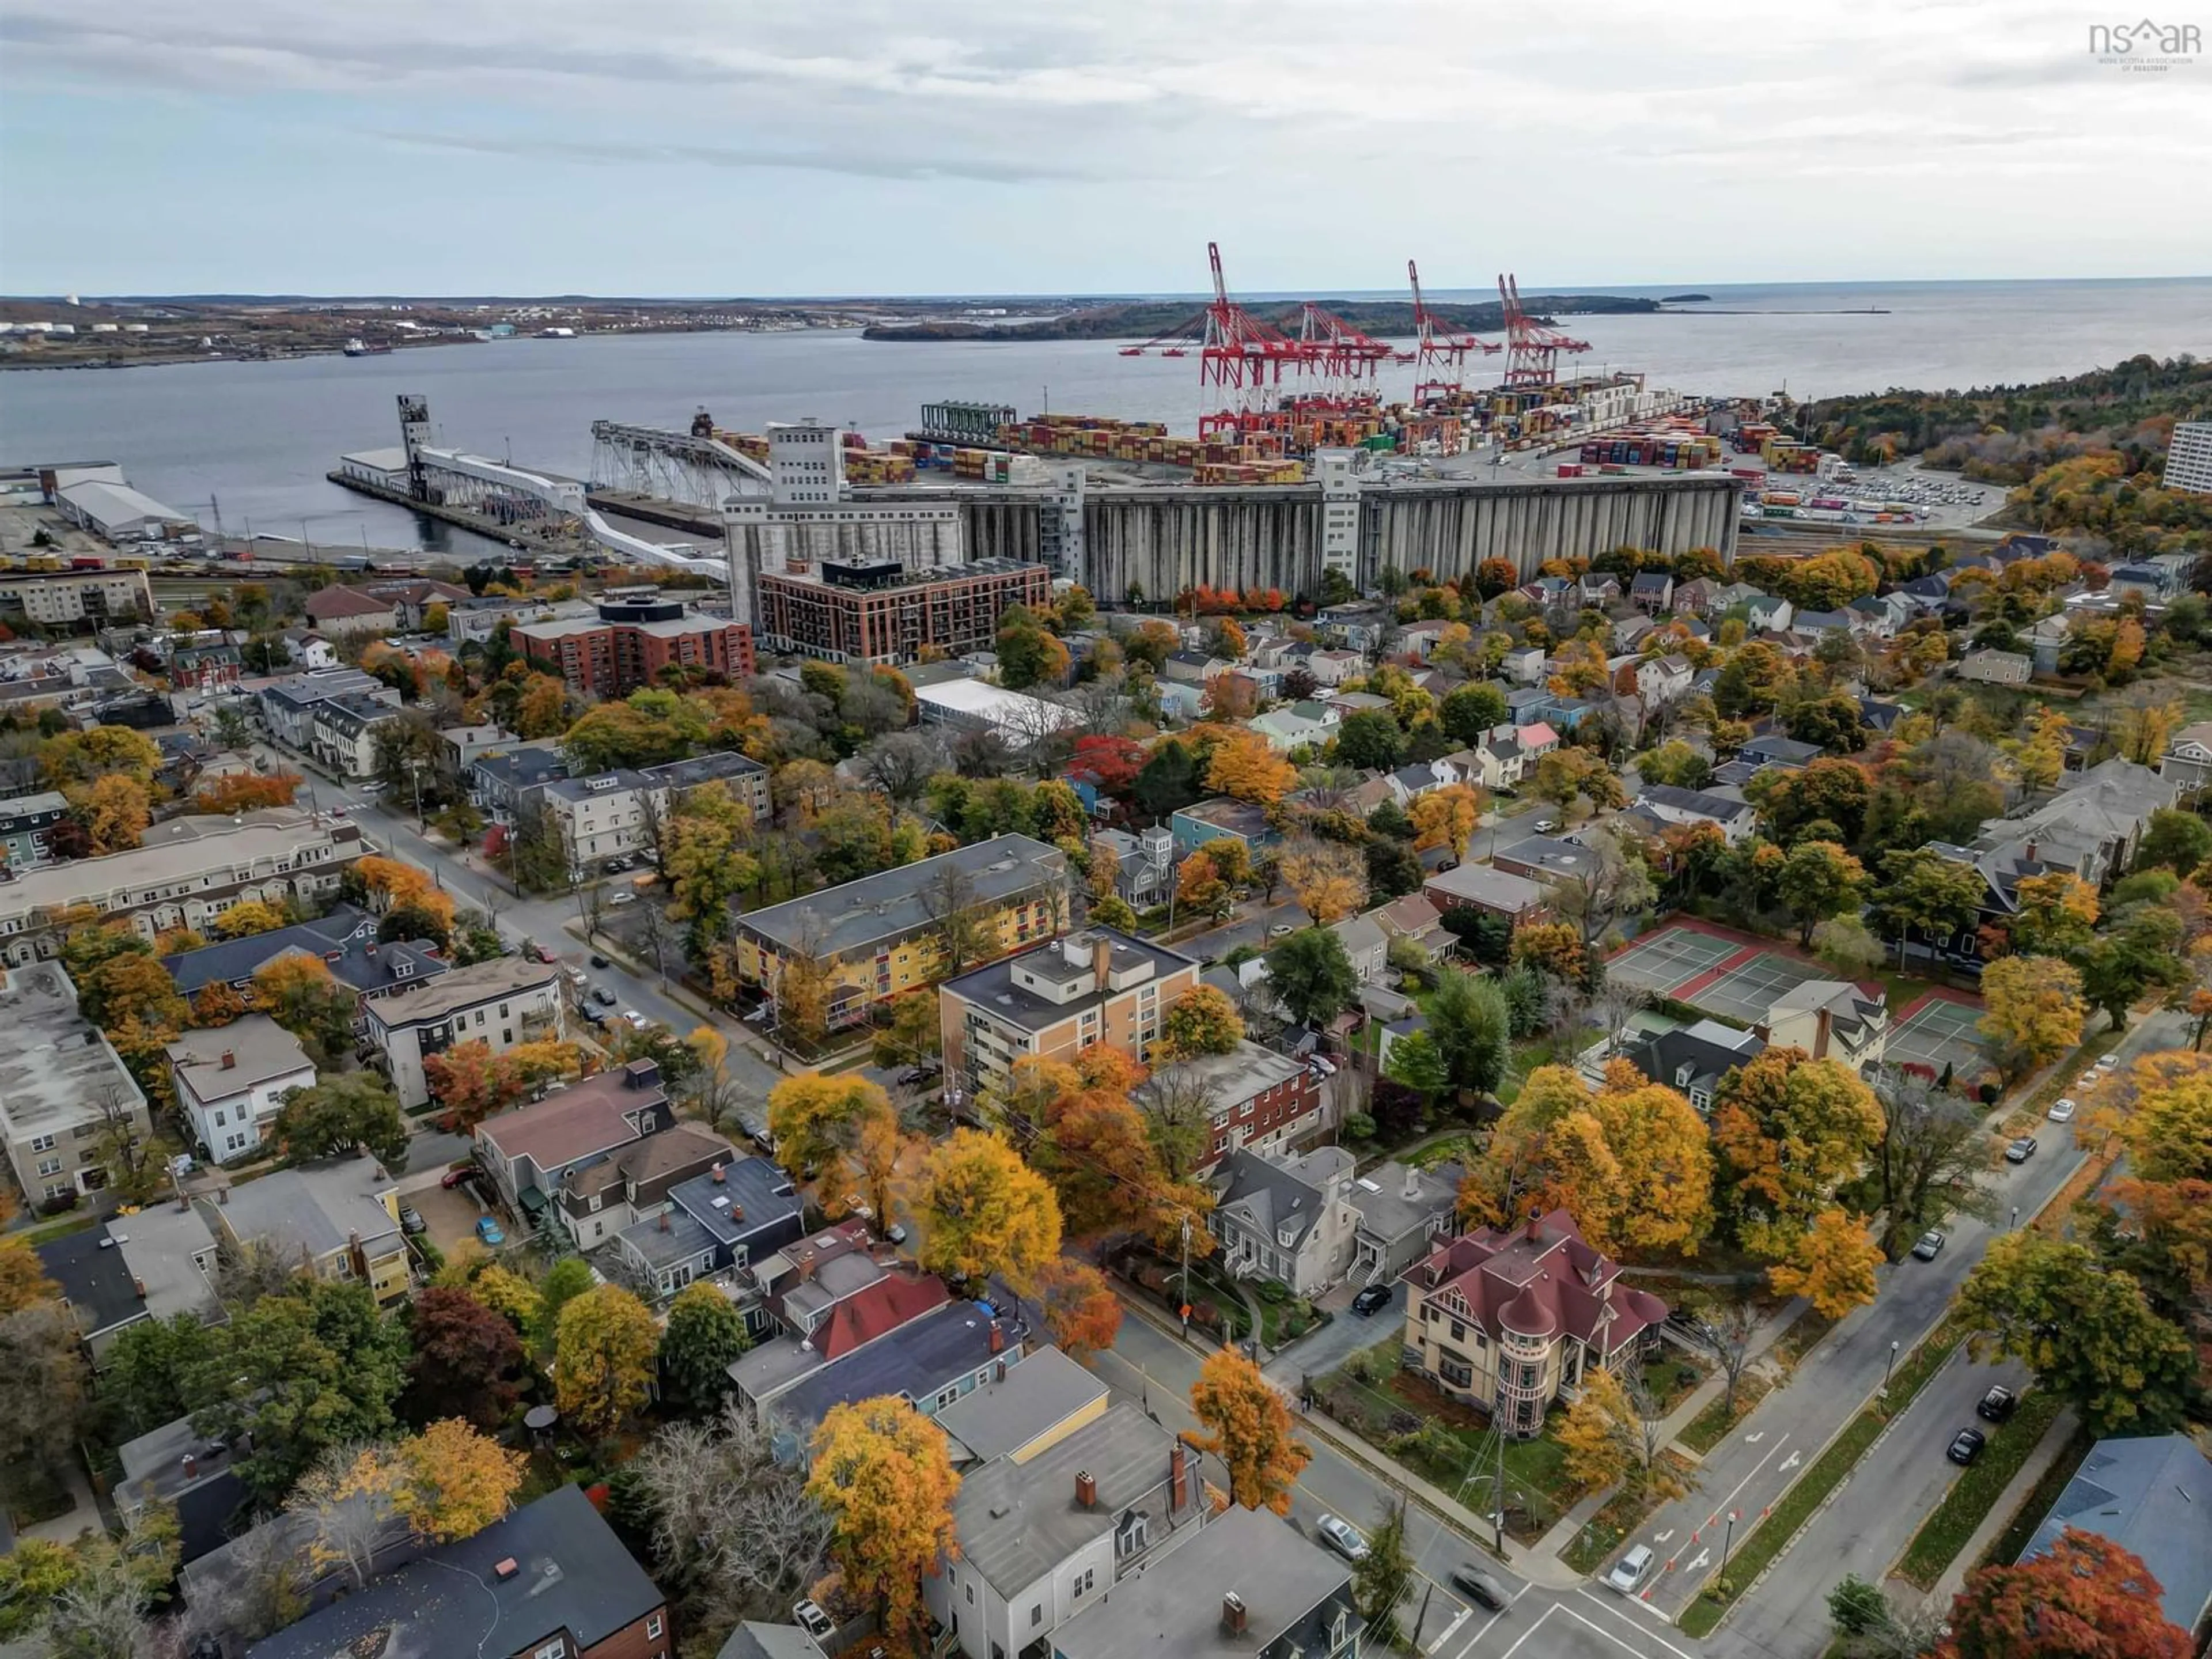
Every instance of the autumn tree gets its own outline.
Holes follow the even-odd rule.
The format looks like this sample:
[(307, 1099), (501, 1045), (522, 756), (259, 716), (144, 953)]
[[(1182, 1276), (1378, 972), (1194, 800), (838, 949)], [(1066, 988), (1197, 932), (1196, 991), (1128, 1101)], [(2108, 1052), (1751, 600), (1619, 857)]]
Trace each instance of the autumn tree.
[(1234, 729), (1215, 744), (1209, 762), (1206, 781), (1207, 788), (1237, 799), (1269, 805), (1279, 801), (1297, 783), (1296, 769), (1271, 748), (1263, 736), (1248, 730)]
[(148, 787), (133, 778), (118, 774), (101, 777), (71, 796), (76, 819), (83, 828), (91, 854), (102, 855), (137, 848), (151, 820), (151, 798)]
[(1932, 1659), (2190, 1659), (2195, 1646), (2189, 1632), (2162, 1618), (2160, 1586), (2141, 1559), (2100, 1534), (2067, 1526), (2050, 1549), (2011, 1565), (1990, 1565), (1974, 1571), (1951, 1604), (1946, 1633)]
[(1317, 927), (1327, 927), (1355, 913), (1366, 902), (1366, 862), (1356, 848), (1303, 836), (1285, 843), (1276, 860), (1284, 884)]
[(463, 1287), (432, 1285), (422, 1290), (406, 1310), (405, 1320), (411, 1353), (407, 1362), (408, 1382), (401, 1408), (413, 1421), (426, 1423), (455, 1414), (485, 1430), (498, 1428), (518, 1398), (526, 1359), (515, 1326)]
[(2081, 972), (2069, 963), (2048, 957), (2014, 955), (1989, 963), (1984, 969), (1981, 987), (1986, 1009), (1977, 1029), (1991, 1041), (1999, 1065), (2009, 1077), (2034, 1070), (2079, 1044), (2087, 1012)]
[(1267, 1508), (1279, 1515), (1288, 1514), (1296, 1478), (1310, 1460), (1310, 1449), (1295, 1438), (1290, 1411), (1282, 1394), (1267, 1381), (1256, 1365), (1233, 1349), (1222, 1349), (1207, 1358), (1191, 1391), (1191, 1408), (1206, 1433), (1186, 1432), (1185, 1439), (1196, 1449), (1220, 1459), (1228, 1478), (1230, 1499), (1247, 1509)]
[(1987, 884), (1972, 865), (1960, 863), (1921, 846), (1887, 852), (1881, 859), (1882, 878), (1872, 892), (1869, 921), (1875, 931), (1898, 942), (1900, 964), (1911, 939), (1917, 934), (1923, 940), (1966, 930), (1973, 926)]
[(1801, 1048), (1772, 1047), (1727, 1076), (1715, 1092), (1711, 1140), (1720, 1162), (1720, 1188), (1729, 1194), (1729, 1217), (1739, 1243), (1755, 1255), (1771, 1261), (1787, 1257), (1839, 1186), (1860, 1175), (1883, 1132), (1881, 1109), (1873, 1092), (1847, 1066), (1832, 1058), (1811, 1060)]
[(653, 1316), (634, 1294), (616, 1285), (604, 1284), (574, 1297), (560, 1311), (556, 1343), (556, 1402), (563, 1415), (586, 1436), (610, 1436), (645, 1403), (653, 1376), (653, 1364), (659, 1333)]
[(927, 988), (896, 996), (889, 1002), (887, 1021), (877, 1030), (873, 1042), (873, 1060), (879, 1067), (910, 1066), (938, 1059), (943, 1050), (939, 1000), (936, 990)]
[(274, 931), (290, 925), (283, 906), (263, 900), (247, 900), (232, 906), (215, 920), (214, 931), (222, 939), (230, 940)]
[(1566, 922), (1537, 922), (1515, 928), (1510, 946), (1510, 960), (1516, 965), (1526, 963), (1563, 984), (1580, 988), (1587, 984), (1590, 961), (1583, 940), (1575, 927)]
[(514, 1044), (503, 1051), (493, 1052), (487, 1039), (473, 1039), (425, 1058), (422, 1067), (431, 1094), (444, 1109), (441, 1121), (452, 1133), (468, 1133), (485, 1119), (524, 1104), (544, 1085), (580, 1074), (583, 1052), (578, 1044), (549, 1038)]
[(58, 1301), (63, 1293), (46, 1273), (43, 1264), (27, 1240), (19, 1236), (0, 1237), (0, 1318), (44, 1301)]
[(843, 1170), (847, 1157), (857, 1146), (863, 1125), (871, 1121), (896, 1120), (896, 1113), (884, 1089), (856, 1073), (805, 1072), (787, 1078), (770, 1091), (768, 1102), (769, 1130), (785, 1166), (813, 1180), (821, 1192), (823, 1179)]
[(750, 809), (736, 801), (720, 782), (709, 782), (690, 791), (678, 800), (667, 816), (661, 851), (662, 868), (672, 887), (671, 918), (687, 923), (687, 952), (694, 961), (703, 960), (726, 933), (732, 901), (760, 881), (761, 866), (741, 848), (752, 827)]
[(811, 1442), (813, 1470), (806, 1491), (830, 1517), (829, 1547), (848, 1595), (877, 1611), (886, 1633), (900, 1643), (910, 1642), (918, 1633), (924, 1614), (922, 1581), (939, 1573), (941, 1561), (959, 1556), (951, 1507), (961, 1481), (952, 1468), (943, 1430), (901, 1397), (884, 1396), (833, 1407), (824, 1416)]
[(303, 1043), (320, 1065), (329, 1066), (352, 1051), (353, 1025), (358, 999), (354, 990), (338, 982), (321, 958), (301, 952), (289, 952), (258, 969), (252, 981), (254, 1006)]
[(1832, 1321), (1875, 1299), (1877, 1285), (1875, 1269), (1884, 1261), (1882, 1250), (1865, 1222), (1838, 1206), (1821, 1211), (1791, 1244), (1788, 1257), (1768, 1268), (1769, 1283), (1779, 1295), (1805, 1297), (1821, 1316)]
[(751, 1346), (744, 1316), (716, 1285), (702, 1280), (686, 1286), (671, 1304), (657, 1353), (663, 1397), (678, 1408), (703, 1416), (717, 1409), (732, 1388), (726, 1368)]
[(471, 1537), (507, 1514), (529, 1462), (526, 1452), (504, 1449), (497, 1441), (457, 1418), (432, 1422), (422, 1433), (400, 1443), (393, 1453), (398, 1477), (394, 1492), (397, 1509), (419, 1536), (441, 1544)]
[(281, 772), (264, 775), (250, 773), (234, 774), (201, 784), (194, 797), (194, 805), (200, 813), (214, 815), (234, 815), (247, 811), (290, 806), (303, 780), (299, 774)]
[(1790, 848), (1777, 879), (1777, 893), (1798, 922), (1800, 946), (1809, 946), (1815, 926), (1830, 917), (1856, 914), (1867, 888), (1867, 875), (1860, 862), (1840, 846), (1828, 841), (1802, 841)]
[(2194, 1383), (2194, 1352), (2184, 1332), (2155, 1314), (2132, 1275), (2107, 1269), (2085, 1245), (2024, 1230), (1996, 1237), (1960, 1291), (1956, 1311), (1970, 1329), (1977, 1358), (1995, 1351), (2023, 1362), (2035, 1373), (2039, 1385), (2064, 1394), (2075, 1405), (2087, 1428), (2098, 1435), (2163, 1432), (2178, 1425)]
[(1002, 1138), (982, 1131), (963, 1128), (932, 1148), (915, 1177), (912, 1203), (923, 1224), (922, 1266), (963, 1282), (1001, 1274), (1019, 1289), (1032, 1281), (1036, 1272), (1059, 1255), (1062, 1226), (1059, 1204), (1048, 1182), (1027, 1166)]
[(1228, 994), (1213, 987), (1200, 984), (1170, 1005), (1161, 1025), (1159, 1054), (1164, 1061), (1205, 1054), (1224, 1054), (1233, 1052), (1244, 1036), (1243, 1021)]
[(1586, 798), (1595, 810), (1615, 810), (1626, 805), (1626, 796), (1620, 781), (1595, 751), (1580, 748), (1561, 748), (1540, 756), (1533, 781), (1526, 788), (1537, 798), (1555, 804), (1564, 814), (1578, 796)]
[(1101, 1272), (1087, 1263), (1064, 1256), (1045, 1264), (1037, 1273), (1031, 1292), (1041, 1305), (1043, 1319), (1055, 1345), (1078, 1361), (1111, 1347), (1121, 1321), (1121, 1303)]
[(2022, 878), (2016, 885), (2017, 910), (2010, 923), (2009, 946), (2014, 954), (2069, 958), (2089, 945), (2100, 910), (2096, 889), (2069, 872), (2054, 870), (2040, 875)]
[(1601, 1491), (1619, 1484), (1632, 1467), (1629, 1444), (1620, 1431), (1631, 1415), (1626, 1396), (1617, 1376), (1600, 1364), (1586, 1369), (1579, 1395), (1559, 1424), (1555, 1436), (1565, 1454), (1561, 1468), (1570, 1481), (1583, 1491)]
[(289, 1093), (272, 1126), (272, 1135), (287, 1158), (296, 1162), (336, 1155), (363, 1146), (389, 1170), (398, 1170), (405, 1162), (409, 1132), (394, 1095), (379, 1073), (364, 1072), (331, 1073), (309, 1087)]
[(1463, 859), (1486, 806), (1480, 791), (1470, 786), (1457, 783), (1424, 795), (1413, 803), (1410, 817), (1416, 835), (1416, 848), (1448, 848), (1455, 858)]
[(2122, 1121), (2121, 1131), (2136, 1176), (2160, 1183), (2212, 1181), (2212, 1057), (2194, 1052), (2170, 1051), (2148, 1055), (2131, 1068), (2136, 1097)]
[(1982, 1109), (1935, 1083), (1900, 1073), (1886, 1078), (1875, 1094), (1884, 1126), (1872, 1160), (1879, 1181), (1884, 1225), (1881, 1241), (1886, 1255), (1896, 1261), (1922, 1230), (1952, 1214), (1987, 1215), (1994, 1206), (1982, 1179), (1990, 1168), (1994, 1149), (1982, 1121)]

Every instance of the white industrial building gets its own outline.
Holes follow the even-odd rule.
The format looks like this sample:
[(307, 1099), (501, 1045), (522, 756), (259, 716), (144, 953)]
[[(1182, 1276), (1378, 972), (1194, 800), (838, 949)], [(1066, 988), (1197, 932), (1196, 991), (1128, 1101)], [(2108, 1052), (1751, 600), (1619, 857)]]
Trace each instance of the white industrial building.
[(78, 526), (112, 543), (169, 538), (198, 531), (197, 521), (189, 514), (179, 512), (125, 484), (96, 480), (73, 483), (58, 491), (54, 503), (65, 518)]
[(993, 730), (1016, 749), (1082, 724), (1083, 717), (1076, 709), (975, 679), (958, 679), (915, 690), (920, 722), (970, 731)]
[(2178, 422), (2173, 430), (2162, 481), (2166, 488), (2212, 495), (2212, 422)]

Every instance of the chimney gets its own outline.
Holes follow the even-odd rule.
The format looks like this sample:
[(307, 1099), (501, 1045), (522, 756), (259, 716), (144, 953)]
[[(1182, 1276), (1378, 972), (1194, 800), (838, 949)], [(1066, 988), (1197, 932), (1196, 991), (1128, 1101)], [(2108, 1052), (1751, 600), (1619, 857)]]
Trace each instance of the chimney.
[(1408, 1164), (1406, 1169), (1401, 1197), (1408, 1201), (1419, 1197), (1419, 1171), (1416, 1167)]
[(1540, 1241), (1540, 1212), (1532, 1207), (1528, 1218), (1526, 1236), (1528, 1241), (1533, 1243)]
[(225, 1070), (234, 1069), (236, 1062), (234, 1050), (226, 1049), (222, 1052), (220, 1059), (220, 1069)]
[(134, 1276), (132, 1280), (135, 1293), (140, 1300), (143, 1301), (148, 1294), (143, 1279)]
[(666, 1232), (671, 1231), (671, 1227), (668, 1211), (665, 1209), (659, 1212), (658, 1219), (659, 1231)]
[(990, 1326), (989, 1335), (989, 1352), (994, 1354), (1000, 1352), (1003, 1349), (1005, 1340), (1003, 1328), (994, 1319)]
[(1816, 1030), (1813, 1058), (1816, 1060), (1826, 1057), (1829, 1051), (1832, 1024), (1832, 1012), (1828, 1008), (1823, 1007), (1816, 1012)]
[(1094, 933), (1092, 943), (1092, 963), (1096, 990), (1102, 994), (1108, 990), (1111, 967), (1112, 941), (1103, 933)]
[(1245, 1633), (1247, 1624), (1247, 1607), (1237, 1593), (1228, 1590), (1222, 1596), (1220, 1626), (1222, 1633), (1226, 1636), (1241, 1636)]
[(197, 1454), (186, 1453), (182, 1459), (182, 1471), (184, 1479), (189, 1481), (197, 1478), (198, 1460)]
[(1188, 1451), (1184, 1443), (1177, 1439), (1171, 1447), (1170, 1479), (1170, 1516), (1178, 1513), (1185, 1507), (1188, 1498)]
[(995, 1363), (994, 1382), (1002, 1382), (1006, 1380), (1007, 1370), (1006, 1361), (1002, 1358)]
[(798, 1259), (797, 1267), (799, 1277), (801, 1282), (810, 1281), (813, 1276), (815, 1266), (814, 1253), (810, 1249), (801, 1255)]
[(502, 1581), (513, 1578), (520, 1571), (519, 1563), (514, 1557), (507, 1557), (495, 1563), (493, 1569), (495, 1577)]
[(2039, 862), (2039, 843), (2031, 838), (2025, 845), (2023, 850), (2025, 860), (2030, 862)]
[(714, 1184), (721, 1185), (726, 1183), (726, 1176), (724, 1166), (717, 1163), (711, 1170), (711, 1178)]
[(1087, 1470), (1078, 1470), (1075, 1478), (1075, 1493), (1077, 1504), (1086, 1510), (1096, 1507), (1097, 1495), (1095, 1479)]

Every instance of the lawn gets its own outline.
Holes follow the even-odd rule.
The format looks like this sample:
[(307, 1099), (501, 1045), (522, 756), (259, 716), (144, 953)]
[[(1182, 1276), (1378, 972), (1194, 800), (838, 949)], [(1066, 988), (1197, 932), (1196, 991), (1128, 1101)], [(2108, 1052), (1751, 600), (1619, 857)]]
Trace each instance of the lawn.
[(1888, 1399), (1864, 1408), (1793, 1485), (1733, 1553), (1729, 1577), (1711, 1579), (1679, 1620), (1680, 1629), (1691, 1637), (1708, 1636), (1719, 1624), (1732, 1602), (1786, 1547), (1863, 1455), (1895, 1414), (1903, 1411), (1963, 1339), (1963, 1333), (1942, 1325), (1895, 1370), (1887, 1391)]
[[(1583, 1575), (1597, 1571), (1664, 1499), (1646, 1486), (1632, 1487), (1625, 1487), (1607, 1502), (1560, 1553), (1561, 1561)], [(1670, 1452), (1662, 1454), (1684, 1487), (1695, 1487), (1696, 1474), (1690, 1465)]]
[(2057, 1393), (2035, 1389), (2024, 1395), (2011, 1420), (1989, 1431), (1989, 1443), (1980, 1457), (1958, 1477), (1940, 1504), (1918, 1529), (1897, 1568), (1898, 1574), (1924, 1591), (1937, 1583), (2042, 1440), (2064, 1403)]
[[(1481, 1515), (1492, 1510), (1491, 1486), (1498, 1452), (1489, 1443), (1486, 1413), (1447, 1397), (1419, 1375), (1399, 1369), (1402, 1342), (1395, 1336), (1353, 1355), (1344, 1367), (1319, 1380), (1315, 1388), (1330, 1418)], [(1545, 1434), (1534, 1439), (1504, 1442), (1506, 1532), (1525, 1545), (1541, 1537), (1580, 1494), (1564, 1473), (1565, 1450), (1551, 1435), (1549, 1422)]]
[(2017, 1559), (2055, 1503), (2095, 1446), (2095, 1437), (2087, 1428), (2079, 1428), (2027, 1494), (2004, 1529), (1988, 1547), (1975, 1565), (2010, 1565)]

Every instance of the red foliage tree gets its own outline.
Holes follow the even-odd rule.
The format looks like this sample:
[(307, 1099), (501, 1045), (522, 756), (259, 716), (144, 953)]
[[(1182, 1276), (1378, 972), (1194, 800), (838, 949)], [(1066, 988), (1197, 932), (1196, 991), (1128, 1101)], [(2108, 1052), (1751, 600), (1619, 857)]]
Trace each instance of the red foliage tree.
[(2068, 1528), (2047, 1554), (2014, 1565), (1986, 1567), (1971, 1576), (1952, 1606), (1948, 1638), (1936, 1650), (1936, 1659), (2190, 1659), (2191, 1644), (2188, 1633), (2161, 1618), (2157, 1601), (2161, 1589), (2140, 1559), (2101, 1536)]
[(1133, 791), (1137, 776), (1150, 757), (1144, 744), (1124, 737), (1092, 735), (1078, 738), (1068, 769), (1070, 776), (1089, 778), (1103, 794), (1126, 800)]
[(408, 1314), (408, 1329), (413, 1352), (408, 1364), (410, 1380), (404, 1402), (410, 1417), (422, 1423), (457, 1415), (485, 1430), (498, 1427), (520, 1393), (515, 1378), (524, 1366), (524, 1354), (514, 1325), (462, 1289), (434, 1286), (422, 1291)]

